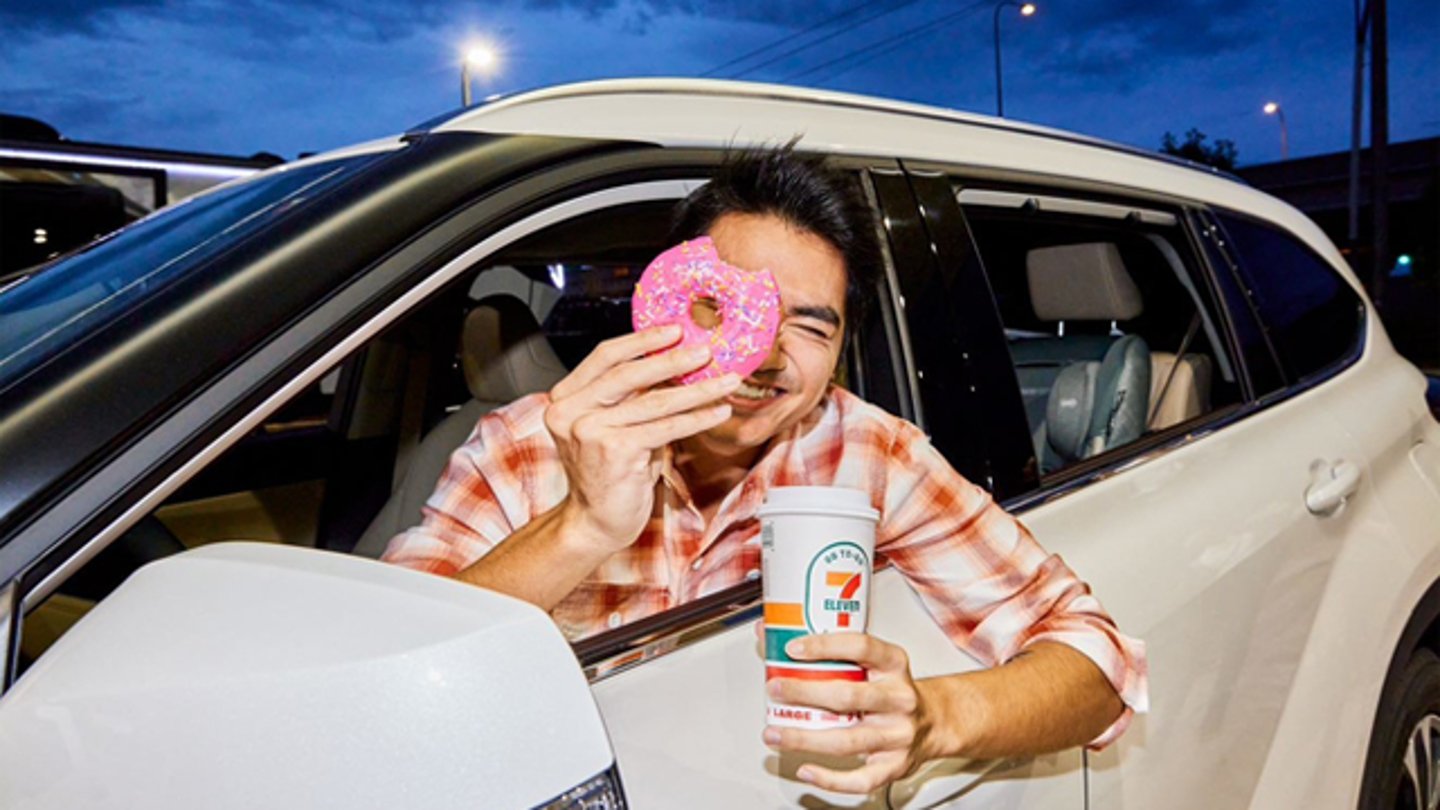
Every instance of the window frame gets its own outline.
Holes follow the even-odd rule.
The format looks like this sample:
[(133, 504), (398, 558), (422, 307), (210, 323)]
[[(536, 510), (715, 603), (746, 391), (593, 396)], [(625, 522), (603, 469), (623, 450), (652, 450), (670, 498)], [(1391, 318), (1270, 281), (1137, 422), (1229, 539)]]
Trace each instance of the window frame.
[[(952, 184), (1002, 192), (1029, 193), (1047, 197), (1160, 211), (1173, 215), (1182, 239), (1172, 247), (1190, 254), (1183, 257), (1203, 305), (1208, 307), (1223, 344), (1216, 350), (1227, 351), (1242, 391), (1242, 401), (1216, 408), (1189, 421), (1177, 424), (1050, 473), (1026, 491), (1007, 494), (997, 499), (1006, 510), (1019, 514), (1193, 443), (1253, 412), (1252, 402), (1244, 396), (1248, 382), (1245, 368), (1237, 359), (1235, 339), (1228, 312), (1211, 275), (1215, 270), (1200, 246), (1189, 212), (1198, 206), (1191, 201), (1142, 189), (1009, 171), (989, 171), (961, 165), (907, 162), (907, 170), (942, 173)], [(967, 234), (972, 232), (968, 218), (957, 200), (952, 210), (941, 208), (936, 227), (952, 228), (958, 218)], [(1012, 401), (1025, 428), (1023, 439), (1030, 462), (1036, 464), (1016, 378), (1013, 394), (1002, 394), (1002, 399)], [(1015, 459), (994, 461), (998, 465), (1015, 465)], [(977, 250), (980, 263), (988, 279), (989, 271)], [(990, 307), (998, 313), (998, 304), (991, 298)]]

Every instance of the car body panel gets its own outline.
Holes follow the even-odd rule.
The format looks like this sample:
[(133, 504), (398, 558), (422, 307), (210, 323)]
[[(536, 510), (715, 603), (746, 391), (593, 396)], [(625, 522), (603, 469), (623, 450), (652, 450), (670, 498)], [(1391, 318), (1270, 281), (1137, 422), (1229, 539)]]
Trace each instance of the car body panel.
[(520, 600), (363, 559), (286, 546), (228, 543), (171, 557), (139, 570), (53, 648), (0, 703), (0, 806), (37, 809), (82, 807), (255, 808), (533, 807), (606, 770), (613, 761), (604, 727), (568, 645), (545, 613)]
[[(876, 809), (888, 806), (883, 792), (860, 797), (821, 791), (793, 778), (801, 758), (768, 750), (761, 740), (765, 713), (764, 666), (754, 621), (745, 621), (711, 638), (598, 681), (593, 687), (631, 800), (635, 807), (774, 808), (826, 805)], [(1084, 807), (1083, 768), (1078, 749), (1015, 764), (940, 761), (891, 789), (889, 806), (909, 808), (952, 805), (973, 808), (1032, 807), (1079, 810)], [(906, 647), (916, 677), (978, 669), (979, 663), (963, 653), (943, 634), (901, 576), (891, 568), (876, 575), (871, 591), (870, 633)], [(856, 761), (834, 760), (835, 767), (855, 767)]]
[(1415, 447), (1432, 447), (1440, 431), (1425, 416), (1422, 375), (1397, 355), (1373, 316), (1364, 359), (1339, 377), (1300, 397), (1312, 407), (1325, 412), (1352, 438), (1358, 454), (1351, 459), (1364, 468), (1361, 488), (1346, 506), (1357, 526), (1349, 533), (1325, 592), (1312, 635), (1266, 762), (1265, 778), (1258, 787), (1251, 805), (1258, 808), (1281, 802), (1302, 806), (1351, 806), (1358, 799), (1368, 734), (1316, 733), (1317, 721), (1333, 729), (1367, 729), (1373, 721), (1388, 669), (1415, 606), (1440, 577), (1440, 523), (1436, 512), (1440, 499), (1410, 462)]

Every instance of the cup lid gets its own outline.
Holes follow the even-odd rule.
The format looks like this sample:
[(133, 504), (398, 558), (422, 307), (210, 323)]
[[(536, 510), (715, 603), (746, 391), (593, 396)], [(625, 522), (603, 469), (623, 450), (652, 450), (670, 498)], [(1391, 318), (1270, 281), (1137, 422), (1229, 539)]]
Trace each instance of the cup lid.
[(839, 487), (815, 486), (781, 486), (768, 489), (763, 503), (757, 513), (761, 518), (771, 514), (796, 512), (843, 515), (878, 521), (880, 512), (872, 507), (869, 494), (863, 490)]

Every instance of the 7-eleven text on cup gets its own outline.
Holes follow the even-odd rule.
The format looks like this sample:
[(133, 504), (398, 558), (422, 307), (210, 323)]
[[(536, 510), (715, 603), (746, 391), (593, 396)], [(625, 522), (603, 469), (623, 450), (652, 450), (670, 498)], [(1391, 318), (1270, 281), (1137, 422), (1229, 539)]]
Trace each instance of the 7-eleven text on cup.
[(832, 571), (826, 574), (826, 585), (840, 588), (838, 598), (824, 600), (824, 610), (836, 612), (836, 625), (841, 628), (850, 628), (852, 615), (860, 611), (860, 601), (853, 598), (862, 584), (863, 573), (836, 572)]

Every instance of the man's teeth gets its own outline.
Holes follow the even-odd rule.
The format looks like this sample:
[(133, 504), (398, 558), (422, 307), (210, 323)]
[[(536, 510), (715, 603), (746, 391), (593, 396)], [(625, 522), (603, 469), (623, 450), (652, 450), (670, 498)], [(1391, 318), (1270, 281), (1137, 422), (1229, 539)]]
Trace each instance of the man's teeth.
[(779, 395), (781, 393), (779, 389), (754, 386), (747, 383), (742, 383), (738, 389), (736, 389), (735, 394), (741, 397), (754, 400), (760, 400), (772, 398)]

